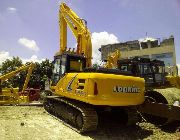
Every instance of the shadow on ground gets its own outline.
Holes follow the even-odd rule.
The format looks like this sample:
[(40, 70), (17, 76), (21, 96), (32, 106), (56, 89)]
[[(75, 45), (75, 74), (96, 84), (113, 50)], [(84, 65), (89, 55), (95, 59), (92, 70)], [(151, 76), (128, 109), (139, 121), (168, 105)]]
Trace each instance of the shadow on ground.
[(123, 139), (128, 140), (130, 139), (134, 140), (147, 138), (148, 136), (153, 135), (153, 131), (151, 130), (142, 129), (141, 127), (137, 125), (129, 126), (125, 125), (125, 121), (123, 117), (110, 115), (111, 114), (106, 114), (105, 116), (101, 115), (100, 117), (99, 115), (99, 123), (98, 128), (96, 132), (90, 132), (83, 135), (85, 135), (90, 137), (95, 140), (108, 140), (106, 139), (115, 140)]
[(180, 121), (175, 121), (173, 122), (172, 122), (162, 127), (161, 130), (165, 132), (172, 133), (176, 132), (180, 132)]

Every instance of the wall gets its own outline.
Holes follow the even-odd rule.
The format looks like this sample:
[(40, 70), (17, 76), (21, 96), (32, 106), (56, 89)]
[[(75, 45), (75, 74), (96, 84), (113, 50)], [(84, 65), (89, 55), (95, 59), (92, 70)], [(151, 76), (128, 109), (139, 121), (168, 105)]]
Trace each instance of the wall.
[(163, 39), (160, 43), (160, 41), (156, 39), (152, 41), (150, 40), (146, 40), (141, 42), (137, 40), (124, 42), (123, 43), (111, 44), (101, 46), (101, 56), (103, 61), (106, 60), (108, 55), (113, 52), (117, 49), (120, 50), (121, 54), (121, 59), (135, 57), (135, 56), (139, 56), (149, 58), (163, 60), (167, 66), (172, 66), (176, 65), (176, 58), (174, 42), (174, 38), (175, 37), (171, 36), (167, 39)]

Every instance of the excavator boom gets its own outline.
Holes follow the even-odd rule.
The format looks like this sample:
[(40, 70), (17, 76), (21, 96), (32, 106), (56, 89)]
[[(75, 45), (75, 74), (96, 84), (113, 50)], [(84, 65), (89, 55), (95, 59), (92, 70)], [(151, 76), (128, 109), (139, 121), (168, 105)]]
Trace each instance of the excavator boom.
[(91, 65), (92, 50), (91, 35), (87, 27), (87, 22), (83, 19), (79, 18), (74, 11), (67, 6), (65, 5), (67, 4), (63, 3), (60, 6), (59, 16), (60, 32), (60, 48), (59, 53), (62, 54), (66, 52), (67, 52), (67, 24), (70, 29), (75, 37), (77, 42), (77, 49), (72, 51), (71, 52), (69, 48), (69, 52), (79, 55), (81, 55), (85, 57), (87, 61), (86, 64), (87, 67), (90, 67)]
[[(30, 70), (27, 70), (31, 73), (33, 68), (34, 66), (34, 64), (32, 63), (28, 64), (30, 65), (25, 65), (20, 67), (15, 70), (4, 75), (1, 75), (0, 78), (1, 82), (5, 81), (5, 80), (10, 78), (18, 74), (20, 72), (28, 69)], [(30, 72), (30, 71), (31, 71), (31, 72)]]
[(23, 86), (22, 92), (24, 92), (27, 88), (28, 83), (30, 79), (30, 77), (35, 66), (34, 62), (33, 64), (32, 62), (29, 66), (27, 75)]

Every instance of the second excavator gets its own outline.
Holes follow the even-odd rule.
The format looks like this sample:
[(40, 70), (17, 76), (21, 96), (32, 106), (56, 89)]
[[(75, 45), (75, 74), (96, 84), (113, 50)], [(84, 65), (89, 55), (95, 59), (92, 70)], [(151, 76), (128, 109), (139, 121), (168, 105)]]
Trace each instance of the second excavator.
[[(0, 76), (0, 105), (5, 105), (10, 104), (15, 105), (23, 103), (28, 103), (29, 101), (29, 96), (25, 96), (24, 93), (26, 93), (27, 86), (30, 79), (30, 77), (32, 73), (32, 71), (35, 65), (34, 63), (30, 63), (30, 64), (22, 66), (13, 71), (6, 74)], [(28, 71), (26, 77), (23, 87), (21, 91), (21, 92), (19, 92), (19, 88), (15, 88), (11, 87), (7, 88), (8, 87), (4, 88), (3, 89), (1, 84), (6, 80), (13, 77), (23, 71), (27, 71), (26, 70)], [(32, 90), (34, 90), (33, 88)], [(19, 94), (21, 93), (21, 95)]]

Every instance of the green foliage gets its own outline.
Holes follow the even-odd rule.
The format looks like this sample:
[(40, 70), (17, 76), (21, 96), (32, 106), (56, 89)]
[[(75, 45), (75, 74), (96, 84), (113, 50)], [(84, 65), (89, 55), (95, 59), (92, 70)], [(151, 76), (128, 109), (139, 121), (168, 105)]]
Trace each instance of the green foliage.
[(3, 62), (1, 68), (0, 67), (0, 72), (3, 74), (10, 72), (14, 70), (18, 67), (22, 66), (22, 60), (18, 57), (13, 57), (12, 60), (8, 59), (5, 59), (7, 60)]
[[(52, 73), (52, 68), (53, 66), (51, 62), (47, 59), (40, 63), (36, 62), (35, 64), (35, 68), (34, 68), (29, 82), (28, 85), (29, 88), (39, 88), (44, 89), (45, 83), (46, 80), (51, 77)], [(2, 74), (5, 74), (14, 70), (19, 67), (23, 65), (22, 62), (22, 60), (18, 57), (13, 57), (13, 59), (7, 59), (4, 63), (3, 61), (2, 65), (0, 69), (0, 73)], [(13, 87), (19, 87), (21, 91), (27, 74), (27, 71), (22, 71), (17, 75), (9, 79), (7, 79), (9, 80), (2, 83), (3, 87), (7, 87), (11, 85)], [(30, 62), (26, 63), (27, 64)]]
[(95, 63), (94, 65), (93, 63), (93, 68), (98, 68), (99, 66), (99, 65)]
[(47, 59), (46, 60), (41, 62), (42, 63), (37, 63), (36, 61), (35, 65), (36, 65), (34, 69), (33, 68), (33, 72), (29, 83), (29, 87), (38, 88), (44, 89), (45, 85), (45, 81), (49, 78), (51, 78), (52, 72), (52, 66), (53, 66), (51, 62)]
[[(5, 59), (7, 60), (3, 62), (1, 68), (0, 67), (0, 72), (2, 75), (10, 72), (13, 71), (19, 67), (22, 66), (22, 60), (18, 57), (14, 57), (10, 60), (11, 59)], [(2, 86), (5, 87), (13, 86), (14, 87), (18, 87), (22, 84), (20, 82), (20, 78), (21, 76), (19, 75), (17, 75), (9, 79), (8, 80), (8, 81), (3, 82)]]

